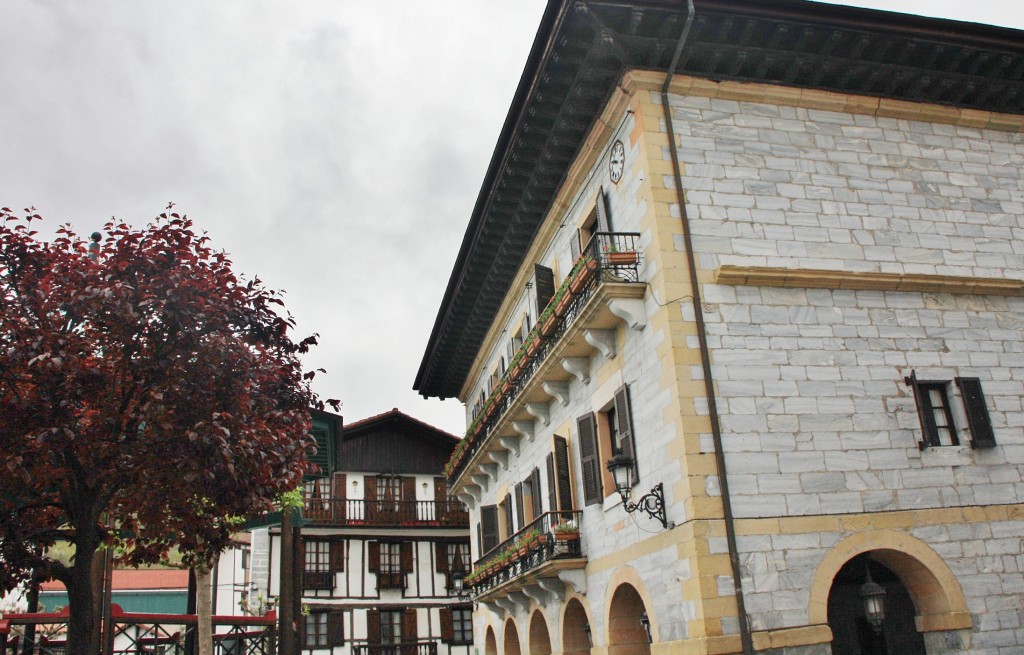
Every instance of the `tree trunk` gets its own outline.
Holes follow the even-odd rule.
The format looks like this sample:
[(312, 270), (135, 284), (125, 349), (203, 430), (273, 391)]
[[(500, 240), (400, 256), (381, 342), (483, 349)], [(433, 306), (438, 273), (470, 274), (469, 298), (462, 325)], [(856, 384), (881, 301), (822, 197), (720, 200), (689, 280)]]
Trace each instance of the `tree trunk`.
[(294, 604), (295, 592), (294, 585), (293, 536), (293, 510), (289, 508), (283, 508), (281, 514), (282, 518), (281, 527), (281, 560), (279, 570), (279, 584), (280, 596), (278, 605), (279, 633), (278, 639), (279, 655), (296, 655), (298, 651), (298, 646), (294, 628)]
[(202, 566), (196, 568), (196, 580), (197, 590), (196, 601), (198, 644), (198, 655), (213, 655), (212, 614), (212, 570), (217, 564), (216, 558), (209, 568)]
[(67, 640), (67, 655), (93, 655), (99, 652), (99, 631), (95, 619), (94, 570), (95, 556), (98, 546), (98, 540), (83, 539), (75, 542), (75, 554), (70, 576), (66, 583), (69, 606), (69, 614)]

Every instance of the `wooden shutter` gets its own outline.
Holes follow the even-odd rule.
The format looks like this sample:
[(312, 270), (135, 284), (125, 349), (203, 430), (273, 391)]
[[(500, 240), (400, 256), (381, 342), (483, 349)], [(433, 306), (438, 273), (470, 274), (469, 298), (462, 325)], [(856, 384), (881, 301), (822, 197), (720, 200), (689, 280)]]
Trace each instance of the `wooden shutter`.
[[(570, 470), (569, 448), (568, 441), (563, 437), (555, 435), (554, 440), (554, 464), (556, 471), (556, 477), (558, 493), (558, 509), (562, 511), (572, 511), (575, 507), (572, 490), (573, 486)], [(555, 507), (551, 507), (553, 512)]]
[(377, 478), (374, 476), (364, 476), (364, 483), (365, 487), (364, 492), (364, 499), (368, 501), (377, 499)]
[(596, 228), (596, 232), (611, 232), (612, 228), (609, 202), (607, 194), (602, 186), (599, 192), (596, 204), (596, 217), (597, 215)]
[(499, 504), (504, 512), (505, 525), (508, 532), (505, 536), (505, 539), (514, 532), (514, 522), (513, 514), (512, 499), (510, 494), (506, 494), (504, 500)]
[(454, 642), (453, 611), (451, 607), (442, 607), (439, 614), (440, 630), (440, 634), (441, 640), (447, 643)]
[(480, 510), (481, 519), (480, 526), (482, 531), (481, 546), (481, 557), (495, 547), (499, 543), (498, 533), (497, 507), (493, 505), (482, 506)]
[(344, 629), (343, 612), (335, 610), (328, 613), (328, 632), (327, 637), (329, 646), (340, 646), (344, 644)]
[(514, 533), (518, 529), (522, 529), (525, 524), (525, 514), (523, 488), (522, 482), (516, 484), (515, 491), (515, 503), (516, 501), (515, 513), (517, 521), (516, 527), (514, 528), (510, 525), (510, 535)]
[(369, 609), (367, 612), (367, 637), (369, 643), (378, 644), (381, 642), (380, 609)]
[(938, 432), (931, 409), (931, 404), (926, 394), (921, 388), (916, 376), (916, 371), (912, 371), (911, 375), (904, 380), (912, 389), (922, 431), (922, 438), (919, 442), (919, 448), (923, 449), (928, 446), (932, 445), (937, 438)]
[(477, 523), (477, 531), (478, 551), (478, 555), (481, 555), (487, 551), (484, 549), (483, 530), (482, 528), (483, 524), (483, 512), (481, 512), (481, 521)]
[(552, 269), (535, 263), (534, 272), (536, 287), (537, 309), (536, 310), (538, 318), (549, 303), (555, 292), (554, 278)]
[(633, 459), (633, 478), (634, 486), (639, 480), (638, 458), (636, 454), (636, 447), (633, 426), (628, 386), (624, 385), (615, 393), (614, 400), (616, 423), (616, 429), (621, 437), (621, 453)]
[(367, 560), (368, 570), (373, 573), (379, 573), (380, 567), (380, 543), (376, 541), (372, 541), (368, 542), (365, 542), (367, 547)]
[(341, 540), (330, 541), (329, 550), (330, 548), (330, 569), (332, 573), (344, 571), (345, 551), (345, 542)]
[(538, 468), (534, 468), (530, 476), (532, 495), (531, 499), (532, 505), (532, 510), (534, 519), (540, 517), (542, 510), (541, 496), (540, 475)]
[(985, 399), (979, 378), (968, 378), (956, 377), (955, 382), (960, 391), (971, 435), (971, 444), (973, 448), (991, 448), (996, 446), (994, 434)]
[(570, 249), (572, 262), (575, 264), (581, 253), (581, 247), (579, 231), (575, 227), (570, 235)]
[(435, 542), (435, 572), (447, 574), (449, 572), (447, 556), (447, 552), (448, 544), (445, 542)]
[(408, 643), (417, 641), (418, 637), (417, 626), (417, 611), (412, 608), (406, 608), (403, 613), (401, 641)]
[(557, 491), (556, 476), (554, 462), (554, 452), (549, 452), (546, 457), (547, 487), (548, 485), (548, 511), (554, 512), (557, 508)]
[(401, 500), (413, 502), (416, 500), (416, 478), (407, 476), (402, 478), (401, 487), (401, 492), (402, 496)]
[(445, 523), (448, 519), (449, 509), (446, 480), (442, 477), (434, 477), (434, 505), (435, 520)]
[(577, 419), (577, 425), (579, 433), (580, 453), (580, 463), (583, 481), (584, 495), (584, 501), (586, 505), (596, 504), (602, 502), (602, 481), (600, 467), (595, 415), (591, 412)]
[(408, 476), (402, 478), (401, 485), (401, 501), (399, 515), (400, 521), (405, 522), (411, 522), (416, 520), (417, 513), (416, 492), (416, 478)]
[(400, 559), (401, 571), (404, 573), (411, 573), (413, 570), (413, 547), (414, 543), (410, 541), (404, 541), (400, 543)]

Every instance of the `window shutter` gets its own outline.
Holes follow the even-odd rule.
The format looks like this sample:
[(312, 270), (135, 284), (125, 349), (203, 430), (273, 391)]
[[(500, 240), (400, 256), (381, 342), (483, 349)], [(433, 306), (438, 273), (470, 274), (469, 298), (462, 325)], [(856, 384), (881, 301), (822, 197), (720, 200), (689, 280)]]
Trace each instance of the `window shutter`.
[(503, 510), (504, 514), (506, 528), (508, 531), (506, 538), (511, 535), (514, 531), (512, 500), (510, 494), (506, 494), (505, 498), (499, 504)]
[(542, 512), (540, 477), (539, 468), (534, 468), (530, 476), (532, 495), (531, 500), (534, 519), (539, 518)]
[(344, 571), (344, 562), (345, 542), (341, 540), (330, 541), (330, 569), (332, 573)]
[(415, 521), (417, 516), (416, 489), (416, 481), (415, 477), (403, 477), (401, 484), (402, 501), (399, 514), (401, 520), (407, 522)]
[[(556, 475), (558, 494), (558, 509), (564, 511), (573, 511), (575, 506), (572, 493), (572, 480), (569, 465), (568, 441), (563, 437), (556, 435), (554, 439), (555, 450), (554, 455), (554, 463), (556, 470)], [(551, 510), (554, 511), (554, 505)]]
[(580, 235), (578, 229), (573, 229), (570, 238), (570, 245), (571, 259), (574, 265), (581, 253)]
[(442, 607), (440, 610), (439, 620), (440, 618), (440, 635), (443, 642), (450, 643), (454, 641), (453, 610), (449, 607)]
[(534, 270), (534, 274), (536, 286), (537, 302), (537, 316), (539, 317), (549, 303), (555, 292), (554, 278), (552, 269), (535, 263)]
[(548, 485), (548, 511), (554, 512), (557, 508), (557, 487), (553, 452), (549, 452), (546, 457), (547, 487)]
[(448, 574), (448, 563), (447, 552), (448, 544), (445, 542), (435, 542), (435, 571), (439, 573)]
[(525, 524), (525, 514), (523, 490), (523, 485), (521, 482), (516, 484), (515, 491), (515, 499), (516, 505), (515, 512), (517, 523), (515, 527), (510, 526), (510, 535), (516, 532), (517, 529), (522, 529)]
[(364, 476), (364, 483), (365, 487), (364, 494), (364, 498), (366, 501), (378, 499), (377, 492), (377, 478), (373, 476)]
[(483, 532), (482, 528), (484, 516), (481, 510), (481, 521), (477, 523), (477, 529), (478, 555), (481, 555), (487, 551), (484, 549)]
[(373, 573), (379, 573), (380, 567), (380, 543), (376, 541), (372, 541), (368, 542), (365, 542), (367, 546), (367, 558), (368, 570)]
[(583, 481), (585, 505), (589, 505), (602, 502), (602, 482), (600, 468), (595, 417), (593, 413), (589, 413), (576, 419), (579, 433), (580, 451), (580, 462)]
[(495, 547), (498, 543), (498, 532), (497, 507), (493, 505), (481, 506), (481, 521), (480, 525), (482, 530), (481, 553), (481, 557)]
[(367, 612), (367, 637), (369, 643), (378, 644), (381, 642), (380, 609), (369, 609)]
[(639, 475), (638, 460), (631, 413), (631, 407), (628, 386), (624, 385), (615, 393), (614, 401), (617, 430), (621, 437), (621, 443), (622, 453), (633, 460), (633, 478), (634, 484), (639, 481)]
[(938, 431), (931, 409), (931, 404), (927, 397), (921, 389), (916, 376), (916, 371), (912, 371), (911, 375), (905, 378), (905, 383), (912, 388), (914, 398), (922, 430), (922, 437), (918, 444), (921, 449), (934, 444), (932, 444), (933, 435), (937, 435)]
[(607, 193), (602, 186), (599, 192), (596, 204), (597, 224), (597, 232), (612, 232), (611, 218), (609, 209), (610, 207)]
[(342, 611), (330, 611), (328, 614), (328, 646), (340, 646), (344, 644), (344, 624)]
[(333, 514), (336, 518), (343, 519), (346, 517), (346, 511), (347, 477), (345, 473), (336, 473), (334, 476), (334, 486), (332, 504)]
[(979, 378), (968, 378), (956, 377), (955, 382), (960, 391), (971, 435), (971, 444), (973, 448), (991, 448), (996, 446), (993, 429)]
[(418, 637), (417, 630), (417, 611), (412, 608), (407, 608), (403, 613), (401, 641), (408, 643), (417, 641)]
[(405, 541), (400, 543), (400, 557), (401, 571), (404, 573), (411, 573), (413, 570), (413, 542)]

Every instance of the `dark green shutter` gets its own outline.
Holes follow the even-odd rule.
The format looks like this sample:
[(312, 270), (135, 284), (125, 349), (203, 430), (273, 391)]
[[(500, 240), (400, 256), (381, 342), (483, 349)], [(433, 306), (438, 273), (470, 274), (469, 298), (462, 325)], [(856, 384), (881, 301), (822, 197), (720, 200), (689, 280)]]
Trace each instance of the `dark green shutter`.
[(534, 269), (535, 271), (534, 277), (535, 277), (537, 300), (537, 316), (539, 317), (549, 303), (555, 292), (554, 278), (552, 269), (535, 263)]
[(584, 492), (584, 501), (586, 505), (596, 504), (602, 502), (602, 486), (595, 416), (592, 412), (577, 418), (577, 425), (579, 433), (580, 453), (580, 461)]
[(497, 508), (495, 505), (481, 506), (481, 517), (482, 543), (480, 557), (486, 554), (498, 544), (498, 531)]
[[(554, 465), (556, 469), (556, 476), (558, 492), (558, 509), (564, 511), (570, 511), (574, 510), (572, 490), (572, 481), (569, 464), (568, 441), (563, 437), (556, 435), (554, 439), (555, 450), (554, 455)], [(556, 510), (553, 505), (552, 511)]]
[(624, 385), (615, 393), (614, 402), (616, 421), (616, 429), (620, 436), (622, 454), (633, 460), (633, 479), (634, 485), (639, 481), (638, 462), (631, 413), (631, 407), (628, 387)]
[(985, 399), (979, 378), (966, 378), (956, 377), (955, 381), (960, 391), (971, 435), (971, 444), (973, 448), (991, 448), (996, 446), (994, 434)]

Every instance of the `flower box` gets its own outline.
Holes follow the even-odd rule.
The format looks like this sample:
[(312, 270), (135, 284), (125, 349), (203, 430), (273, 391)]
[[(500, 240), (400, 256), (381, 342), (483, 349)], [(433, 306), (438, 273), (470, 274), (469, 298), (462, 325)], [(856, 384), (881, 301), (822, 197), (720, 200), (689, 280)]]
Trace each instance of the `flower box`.
[(638, 255), (636, 251), (617, 251), (606, 253), (607, 258), (609, 265), (616, 266), (632, 266), (638, 263)]

